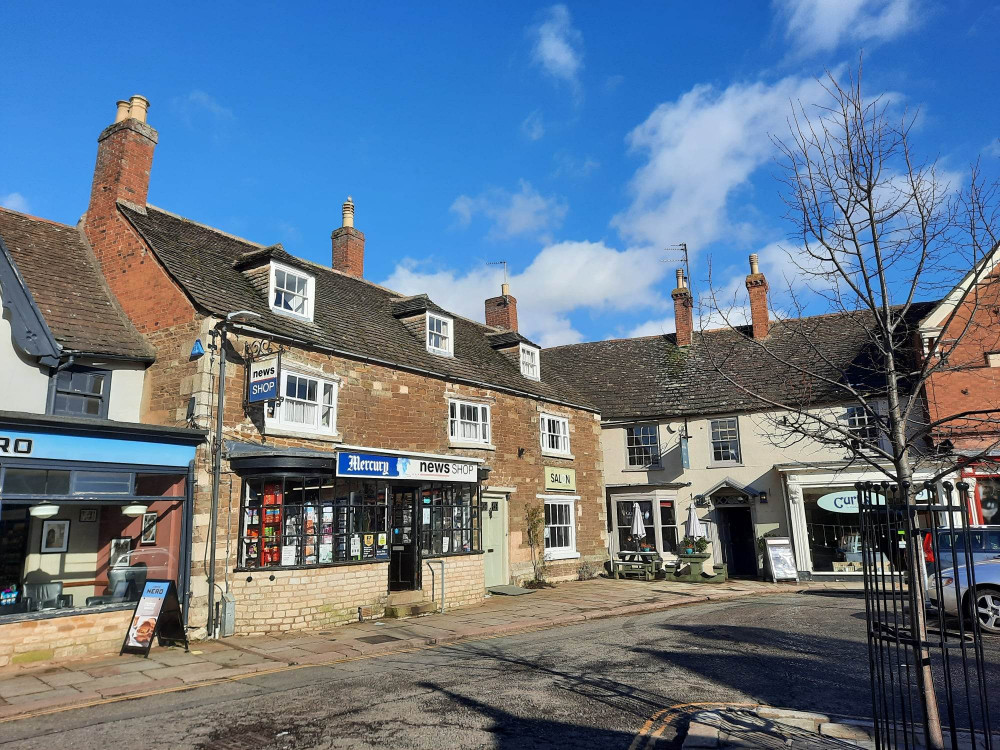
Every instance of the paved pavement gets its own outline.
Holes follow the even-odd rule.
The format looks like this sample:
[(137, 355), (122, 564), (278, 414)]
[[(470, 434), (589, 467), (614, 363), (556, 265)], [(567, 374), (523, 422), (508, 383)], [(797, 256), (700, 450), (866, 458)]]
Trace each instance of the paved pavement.
[[(593, 619), (636, 614), (707, 601), (801, 589), (805, 584), (773, 584), (755, 581), (735, 581), (717, 585), (689, 584), (663, 581), (645, 582), (598, 578), (592, 581), (564, 583), (523, 596), (492, 596), (483, 605), (399, 621), (375, 621), (348, 625), (328, 631), (294, 633), (252, 638), (235, 638), (193, 644), (190, 654), (180, 649), (154, 648), (147, 660), (133, 655), (86, 659), (41, 667), (17, 667), (0, 670), (0, 723), (25, 715), (60, 712), (70, 708), (179, 689), (307, 665), (340, 663), (380, 654), (456, 642), (465, 639), (500, 635), (582, 622)], [(844, 589), (851, 584), (821, 584), (814, 587)]]
[[(651, 613), (592, 620), (525, 633), (473, 639), (314, 666), (297, 665), (251, 676), (204, 683), (195, 690), (169, 690), (142, 698), (112, 702), (0, 723), (0, 742), (7, 739), (10, 750), (70, 749), (98, 746), (196, 748), (200, 750), (400, 747), (405, 748), (606, 748), (678, 748), (688, 710), (702, 706), (767, 705), (844, 715), (866, 715), (869, 705), (863, 601), (854, 592), (816, 590), (701, 602)], [(989, 659), (1000, 677), (1000, 652), (991, 646)], [(653, 591), (659, 585), (635, 584), (635, 591)]]

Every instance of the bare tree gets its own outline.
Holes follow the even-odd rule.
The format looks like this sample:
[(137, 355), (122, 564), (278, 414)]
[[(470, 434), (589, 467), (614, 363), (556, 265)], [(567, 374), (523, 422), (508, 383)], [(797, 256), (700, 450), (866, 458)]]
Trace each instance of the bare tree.
[[(909, 489), (911, 503), (922, 488), (912, 486), (915, 472), (941, 479), (962, 466), (988, 457), (998, 446), (1000, 405), (984, 398), (944, 414), (924, 397), (937, 378), (962, 373), (969, 383), (982, 376), (984, 389), (995, 374), (983, 366), (985, 353), (1000, 350), (1000, 325), (984, 325), (978, 312), (991, 305), (1000, 313), (1000, 282), (989, 261), (997, 246), (997, 184), (985, 181), (976, 163), (963, 186), (955, 185), (935, 161), (923, 162), (914, 153), (912, 136), (916, 115), (896, 112), (889, 101), (864, 95), (861, 64), (842, 81), (829, 73), (821, 83), (828, 98), (824, 105), (793, 103), (788, 137), (775, 138), (794, 249), (788, 253), (796, 276), (788, 283), (780, 311), (772, 307), (771, 315), (783, 333), (780, 347), (771, 336), (754, 338), (734, 322), (731, 301), (712, 291), (704, 303), (713, 318), (721, 317), (740, 342), (735, 351), (752, 350), (759, 366), (770, 373), (769, 385), (746, 378), (733, 363), (733, 346), (714, 346), (703, 336), (708, 360), (720, 378), (770, 416), (774, 443), (784, 447), (803, 441), (834, 449), (852, 464), (865, 464), (881, 472), (887, 481)], [(845, 339), (855, 343), (857, 354), (849, 362), (814, 335), (823, 321), (803, 314), (817, 309), (817, 302), (834, 314)], [(936, 301), (956, 288), (937, 336), (918, 340), (916, 326)], [(940, 724), (928, 665), (922, 683), (930, 747), (941, 747)], [(908, 554), (909, 580), (923, 602), (923, 578), (918, 551)], [(856, 404), (857, 420), (847, 421), (833, 404)], [(923, 612), (915, 612), (921, 640), (927, 640)], [(917, 646), (917, 664), (928, 664), (926, 651)], [(957, 441), (964, 440), (966, 451), (952, 450)]]

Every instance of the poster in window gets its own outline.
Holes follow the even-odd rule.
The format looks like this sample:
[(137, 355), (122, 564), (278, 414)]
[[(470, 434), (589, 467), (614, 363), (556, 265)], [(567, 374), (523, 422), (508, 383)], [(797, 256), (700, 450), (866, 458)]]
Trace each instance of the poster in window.
[(96, 522), (98, 517), (98, 510), (95, 508), (81, 508), (80, 511), (79, 518), (80, 522)]
[(289, 544), (281, 547), (280, 565), (285, 566), (295, 566), (297, 563), (297, 549), (295, 544)]
[(45, 520), (43, 524), (41, 542), (41, 553), (65, 553), (68, 549), (68, 544), (70, 521), (66, 520)]
[(130, 564), (131, 545), (132, 539), (127, 538), (116, 538), (111, 540), (109, 556), (109, 569), (127, 568)]
[(387, 558), (389, 557), (388, 541), (388, 535), (384, 532), (382, 532), (377, 535), (377, 548), (376, 557), (380, 559)]
[(444, 536), (442, 539), (442, 553), (448, 553), (450, 550), (450, 544), (451, 540), (449, 536)]
[(320, 543), (319, 548), (319, 564), (330, 563), (333, 561), (333, 546), (332, 541), (328, 543)]
[(363, 536), (362, 557), (364, 559), (375, 559), (375, 534), (366, 534)]
[(141, 544), (155, 544), (156, 540), (156, 531), (158, 514), (155, 512), (146, 512), (142, 518), (142, 531), (140, 541)]
[(361, 536), (357, 534), (351, 536), (350, 547), (350, 555), (351, 559), (360, 559), (361, 555)]

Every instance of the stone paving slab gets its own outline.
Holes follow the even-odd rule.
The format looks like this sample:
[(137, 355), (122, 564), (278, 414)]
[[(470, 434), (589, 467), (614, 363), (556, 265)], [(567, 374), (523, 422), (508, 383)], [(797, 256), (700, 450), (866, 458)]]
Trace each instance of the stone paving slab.
[[(192, 643), (190, 653), (177, 648), (153, 648), (148, 658), (130, 655), (84, 659), (35, 667), (25, 666), (0, 670), (0, 721), (84, 704), (99, 698), (134, 696), (171, 687), (196, 687), (199, 683), (242, 678), (262, 671), (291, 668), (295, 665), (327, 664), (479, 638), (486, 638), (610, 617), (645, 614), (697, 602), (778, 593), (790, 593), (813, 588), (844, 588), (844, 584), (776, 584), (746, 580), (721, 587), (663, 581), (646, 582), (606, 579), (588, 581), (563, 583), (526, 597), (490, 597), (481, 605), (425, 615), (411, 620), (367, 621), (319, 631), (281, 633)], [(374, 644), (360, 639), (386, 634), (398, 639)]]

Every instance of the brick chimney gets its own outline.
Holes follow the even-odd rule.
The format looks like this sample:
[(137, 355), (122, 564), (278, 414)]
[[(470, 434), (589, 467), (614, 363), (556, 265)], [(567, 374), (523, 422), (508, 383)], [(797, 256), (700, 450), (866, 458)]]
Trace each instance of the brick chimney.
[(365, 238), (363, 233), (354, 228), (354, 205), (352, 199), (350, 195), (342, 206), (343, 218), (342, 227), (335, 230), (331, 233), (332, 249), (332, 267), (336, 270), (358, 278), (364, 278), (364, 260)]
[(683, 269), (677, 269), (676, 274), (677, 286), (672, 292), (671, 296), (674, 301), (675, 317), (676, 342), (677, 346), (690, 346), (692, 342), (693, 328), (693, 309), (691, 293), (686, 284)]
[(146, 123), (149, 101), (139, 95), (134, 95), (127, 101), (118, 101), (115, 122), (106, 128), (98, 138), (98, 150), (89, 205), (87, 211), (86, 231), (91, 242), (96, 242), (93, 234), (107, 231), (104, 223), (116, 214), (115, 202), (120, 199), (145, 207), (147, 199), (153, 155), (158, 138), (157, 132)]
[(755, 252), (749, 256), (750, 266), (750, 273), (746, 278), (746, 285), (750, 299), (753, 339), (762, 339), (767, 337), (769, 331), (768, 284), (764, 274), (760, 272), (758, 256)]
[(501, 285), (501, 296), (490, 298), (485, 301), (485, 316), (487, 325), (493, 327), (514, 331), (518, 331), (517, 310), (517, 300), (509, 294), (509, 286), (506, 282)]

